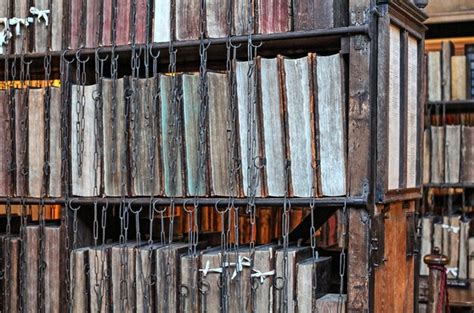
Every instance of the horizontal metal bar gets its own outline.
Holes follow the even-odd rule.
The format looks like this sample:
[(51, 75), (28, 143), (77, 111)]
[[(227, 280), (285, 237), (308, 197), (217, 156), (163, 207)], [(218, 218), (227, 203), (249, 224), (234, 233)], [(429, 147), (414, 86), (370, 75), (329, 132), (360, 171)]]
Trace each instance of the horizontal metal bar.
[(441, 110), (444, 106), (446, 112), (470, 112), (474, 111), (474, 100), (455, 100), (453, 101), (433, 101), (427, 102), (427, 105), (430, 110), (431, 114), (442, 114), (443, 110), (438, 111), (434, 110), (438, 106)]
[(429, 183), (424, 185), (425, 188), (474, 188), (474, 183)]
[[(174, 204), (180, 206), (184, 205), (191, 206), (196, 203), (200, 206), (217, 206), (221, 207), (229, 205), (231, 200), (228, 198), (169, 198), (156, 197), (152, 199), (149, 197), (128, 197), (123, 199), (115, 197), (81, 198), (75, 197), (68, 200), (72, 206), (82, 205), (105, 204), (117, 205), (123, 203), (131, 203), (134, 205), (149, 205), (151, 201), (157, 206), (164, 206)], [(294, 207), (309, 206), (313, 203), (315, 207), (341, 207), (345, 205), (352, 207), (365, 207), (367, 203), (366, 199), (361, 197), (334, 197), (312, 198), (256, 198), (254, 202), (256, 206), (267, 207), (274, 207), (283, 206), (285, 203)], [(63, 198), (46, 198), (42, 199), (36, 198), (14, 198), (0, 197), (0, 204), (7, 204), (8, 200), (12, 204), (26, 204), (37, 205), (42, 204), (55, 205), (64, 205), (67, 201)], [(232, 201), (235, 206), (246, 206), (249, 202), (249, 198), (234, 198)]]

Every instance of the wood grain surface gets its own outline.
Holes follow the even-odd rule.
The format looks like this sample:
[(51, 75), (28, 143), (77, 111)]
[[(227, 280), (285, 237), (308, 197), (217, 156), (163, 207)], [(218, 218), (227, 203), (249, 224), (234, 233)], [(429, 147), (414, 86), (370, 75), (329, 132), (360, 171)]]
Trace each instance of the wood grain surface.
[[(33, 52), (45, 52), (49, 46), (50, 36), (49, 37), (48, 27), (45, 22), (43, 18), (39, 20), (37, 15), (35, 15), (35, 21), (33, 24), (33, 28), (34, 38), (33, 40), (34, 44), (32, 48)], [(35, 0), (32, 4), (34, 7), (40, 10), (49, 10), (52, 12), (49, 6), (49, 0)], [(52, 14), (48, 13), (48, 20)]]
[(460, 174), (461, 136), (461, 125), (446, 125), (446, 130), (445, 134), (446, 138), (445, 147), (445, 182), (450, 183), (459, 183)]
[(131, 13), (131, 0), (122, 0), (117, 2), (117, 23), (116, 28), (115, 41), (117, 45), (126, 45), (130, 43)]
[(451, 61), (451, 90), (452, 100), (466, 100), (467, 84), (466, 86), (467, 79), (466, 74), (467, 76), (466, 56), (452, 56)]
[(200, 1), (190, 0), (176, 0), (176, 40), (195, 40), (199, 38), (200, 30)]
[(62, 194), (62, 163), (61, 148), (63, 144), (61, 134), (62, 129), (61, 122), (61, 92), (60, 88), (54, 87), (50, 87), (49, 122), (49, 172), (48, 195), (51, 197), (60, 197)]
[(211, 0), (206, 0), (206, 33), (208, 38), (221, 38), (226, 36), (229, 32), (227, 25), (227, 14), (229, 3), (229, 1)]
[[(70, 261), (71, 275), (71, 284), (72, 306), (73, 312), (82, 313), (88, 312), (89, 308), (89, 300), (87, 288), (90, 283), (88, 276), (94, 276), (95, 279), (95, 266), (89, 268), (93, 269), (94, 271), (86, 271), (89, 265), (89, 258), (88, 254), (89, 248), (79, 248), (71, 251)], [(91, 289), (94, 294), (99, 293), (99, 287), (95, 285), (91, 285)], [(91, 261), (97, 263), (101, 263), (101, 258), (95, 258)], [(97, 275), (103, 275), (98, 270)]]
[(59, 51), (63, 49), (65, 41), (66, 36), (65, 31), (67, 28), (64, 24), (64, 15), (67, 11), (66, 2), (61, 0), (52, 0), (51, 5), (50, 21), (51, 27), (51, 51)]
[(18, 89), (14, 90), (15, 122), (15, 142), (20, 144), (15, 144), (15, 162), (16, 166), (15, 192), (15, 196), (26, 196), (28, 188), (28, 175), (27, 177), (28, 169), (28, 117), (27, 105), (28, 97), (28, 91)]
[(26, 260), (29, 260), (25, 264), (25, 279), (25, 286), (29, 286), (26, 290), (26, 295), (25, 299), (26, 303), (26, 308), (27, 312), (33, 313), (38, 311), (38, 292), (39, 294), (38, 285), (39, 261), (39, 241), (40, 231), (39, 226), (35, 225), (30, 225), (25, 228), (25, 243)]
[[(61, 255), (61, 251), (60, 238), (61, 230), (59, 226), (48, 226), (44, 228), (45, 252), (44, 250), (45, 258), (44, 289), (45, 300), (44, 304), (46, 312), (57, 313), (62, 312), (65, 304), (60, 301), (61, 288), (63, 280), (62, 271), (65, 270), (60, 267)], [(38, 287), (43, 288), (43, 285)]]
[(39, 89), (30, 89), (28, 99), (28, 130), (29, 134), (28, 139), (28, 184), (29, 196), (38, 198), (45, 194), (46, 190), (43, 190), (43, 184), (45, 157), (45, 128), (44, 115), (45, 111), (44, 104), (45, 88), (41, 88)]
[(4, 140), (0, 140), (0, 195), (4, 196), (8, 195), (11, 189), (11, 182), (9, 170), (9, 163), (13, 156), (12, 148), (9, 144), (11, 137), (11, 127), (14, 127), (10, 123), (10, 114), (9, 105), (14, 105), (9, 103), (10, 94), (6, 91), (2, 90), (0, 93), (0, 138), (4, 138)]
[(316, 259), (310, 258), (297, 263), (296, 272), (296, 281), (297, 283), (296, 288), (298, 312), (312, 312), (317, 308), (316, 304), (316, 300), (327, 293), (330, 289), (331, 273), (331, 267), (332, 257), (321, 257)]
[[(257, 1), (257, 10), (258, 14), (256, 16), (257, 33), (262, 34), (278, 33), (282, 33), (287, 32), (291, 30), (291, 0), (261, 0)], [(301, 1), (296, 1), (297, 4)]]
[(444, 132), (444, 128), (440, 126), (431, 126), (431, 183), (443, 183), (445, 178), (444, 167), (445, 161)]
[(463, 126), (462, 131), (462, 161), (461, 159), (462, 165), (462, 182), (474, 182), (474, 127), (470, 126)]

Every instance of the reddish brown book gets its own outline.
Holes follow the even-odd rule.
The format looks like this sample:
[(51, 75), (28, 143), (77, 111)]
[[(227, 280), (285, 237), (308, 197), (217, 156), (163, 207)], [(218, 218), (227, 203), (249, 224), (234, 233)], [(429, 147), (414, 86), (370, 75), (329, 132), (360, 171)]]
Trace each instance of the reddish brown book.
[(8, 92), (3, 89), (0, 93), (0, 160), (0, 196), (5, 196), (9, 194), (10, 180), (9, 167), (8, 163), (11, 158), (11, 145), (10, 147), (11, 132), (9, 131), (11, 128), (10, 122), (9, 101)]
[(346, 1), (332, 0), (302, 0), (300, 1), (293, 1), (294, 31), (300, 31), (318, 29), (323, 29), (342, 26), (346, 25), (347, 15)]
[(145, 0), (137, 0), (136, 3), (136, 10), (135, 27), (133, 27), (133, 22), (132, 25), (132, 29), (135, 33), (135, 43), (140, 44), (146, 43), (147, 39), (147, 28), (146, 30), (147, 22), (147, 4), (146, 6), (147, 1)]
[(263, 34), (288, 32), (291, 28), (291, 11), (290, 13), (291, 5), (291, 0), (259, 0), (258, 3), (257, 28), (257, 32)]
[(102, 4), (102, 23), (101, 38), (100, 42), (102, 46), (110, 46), (112, 43), (112, 11), (113, 13), (112, 4), (112, 0), (104, 0)]
[(130, 17), (131, 11), (131, 0), (123, 0), (118, 2), (117, 14), (116, 23), (116, 32), (115, 37), (116, 41), (115, 41), (117, 45), (126, 45), (130, 43), (130, 29), (131, 25), (130, 21), (131, 21)]
[(86, 33), (85, 46), (88, 47), (98, 47), (99, 38), (99, 32), (100, 18), (99, 14), (101, 5), (101, 1), (97, 0), (87, 0), (86, 13), (87, 17), (86, 22), (86, 30), (85, 35)]
[(83, 10), (84, 8), (83, 4), (83, 0), (70, 0), (69, 9), (69, 43), (68, 45), (70, 49), (76, 49), (82, 45), (84, 38), (83, 31), (82, 27), (83, 27), (82, 23), (85, 13)]
[(190, 40), (199, 38), (200, 24), (200, 1), (192, 0), (176, 0), (176, 38), (178, 40)]

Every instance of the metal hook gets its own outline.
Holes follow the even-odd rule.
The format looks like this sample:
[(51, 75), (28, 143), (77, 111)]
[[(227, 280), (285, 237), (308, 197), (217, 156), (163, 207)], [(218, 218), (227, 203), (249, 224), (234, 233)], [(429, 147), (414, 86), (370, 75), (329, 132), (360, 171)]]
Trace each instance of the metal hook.
[(220, 214), (224, 214), (228, 212), (229, 210), (229, 205), (226, 206), (225, 210), (220, 210), (219, 208), (219, 204), (220, 202), (224, 202), (226, 200), (222, 199), (218, 199), (220, 200), (216, 201), (215, 206), (214, 204), (216, 212)]
[(243, 45), (240, 43), (236, 45), (233, 43), (233, 39), (236, 39), (232, 37), (229, 39), (229, 43), (231, 47), (235, 49), (238, 49)]
[(191, 201), (191, 199), (186, 199), (183, 204), (183, 209), (185, 212), (190, 214), (193, 213), (194, 210), (189, 210), (185, 207), (187, 207), (187, 203)]
[(68, 207), (73, 211), (79, 211), (79, 210), (81, 207), (81, 205), (76, 206), (78, 207), (73, 207), (72, 204), (74, 200), (72, 197), (71, 199), (69, 199)]
[(81, 48), (77, 50), (75, 54), (76, 59), (78, 62), (83, 64), (88, 62), (90, 58), (88, 55), (87, 58), (85, 60), (81, 60), (81, 52), (82, 48)]
[(71, 64), (73, 63), (75, 59), (73, 57), (70, 62), (66, 57), (66, 54), (71, 51), (69, 49), (65, 49), (61, 54), (61, 57), (66, 63)]
[(153, 59), (158, 59), (159, 55), (160, 57), (161, 52), (159, 49), (156, 55), (153, 54), (153, 45), (151, 45), (148, 47), (148, 51), (150, 55)]
[(158, 199), (154, 201), (153, 204), (153, 211), (159, 214), (163, 214), (166, 210), (166, 207), (164, 207), (161, 209), (156, 209), (156, 203), (160, 200)]
[(104, 58), (100, 58), (100, 53), (103, 48), (102, 47), (98, 48), (95, 52), (95, 59), (101, 62), (105, 62), (108, 58), (109, 56), (106, 54)]

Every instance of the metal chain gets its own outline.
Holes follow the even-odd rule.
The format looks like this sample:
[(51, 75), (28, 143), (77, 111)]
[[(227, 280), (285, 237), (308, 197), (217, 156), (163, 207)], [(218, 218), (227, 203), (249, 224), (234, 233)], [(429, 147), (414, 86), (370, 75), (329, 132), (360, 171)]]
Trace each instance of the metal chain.
[(339, 290), (338, 305), (337, 312), (344, 312), (344, 301), (343, 297), (344, 287), (344, 280), (346, 269), (346, 254), (348, 235), (348, 212), (346, 203), (345, 201), (341, 218), (343, 219), (342, 223), (343, 229), (342, 233), (343, 239), (343, 246), (341, 250), (339, 264), (340, 289)]
[(285, 172), (285, 184), (286, 188), (284, 198), (284, 202), (282, 216), (282, 228), (283, 250), (283, 289), (279, 291), (281, 292), (280, 301), (280, 308), (283, 308), (284, 313), (288, 312), (289, 299), (288, 298), (288, 276), (289, 270), (288, 257), (289, 237), (291, 202), (287, 200), (288, 195), (288, 191), (289, 171), (292, 163), (288, 160), (286, 165)]

